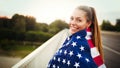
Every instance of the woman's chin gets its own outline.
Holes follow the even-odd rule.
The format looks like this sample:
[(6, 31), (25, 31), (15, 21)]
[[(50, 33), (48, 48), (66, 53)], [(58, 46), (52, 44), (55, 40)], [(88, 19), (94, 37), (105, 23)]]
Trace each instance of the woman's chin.
[(76, 31), (69, 29), (69, 32), (72, 34), (76, 33)]

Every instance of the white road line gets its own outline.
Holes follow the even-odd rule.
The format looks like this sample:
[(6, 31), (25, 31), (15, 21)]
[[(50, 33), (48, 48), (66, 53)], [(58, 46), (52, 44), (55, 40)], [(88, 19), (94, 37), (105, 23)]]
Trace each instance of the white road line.
[(120, 52), (117, 51), (110, 48), (106, 46), (104, 46), (102, 47), (110, 51), (111, 51), (116, 54), (120, 55)]

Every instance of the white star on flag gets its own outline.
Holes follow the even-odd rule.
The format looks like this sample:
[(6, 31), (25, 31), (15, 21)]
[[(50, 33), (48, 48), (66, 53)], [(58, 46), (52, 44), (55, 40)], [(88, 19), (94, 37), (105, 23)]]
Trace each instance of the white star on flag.
[(59, 66), (56, 67), (59, 68)]
[[(49, 61), (48, 68), (79, 68), (83, 67), (84, 68), (89, 68), (87, 67), (92, 68), (94, 67), (95, 68), (105, 67), (105, 66), (102, 65), (104, 64), (103, 62), (100, 57), (99, 59), (100, 59), (99, 62), (95, 62), (98, 61), (98, 60), (95, 61), (94, 59), (97, 59), (96, 56), (101, 56), (97, 54), (100, 54), (98, 53), (94, 54), (95, 56), (95, 57), (93, 57), (93, 53), (92, 52), (93, 48), (89, 47), (89, 45), (92, 46), (90, 45), (92, 41), (91, 40), (91, 39), (85, 39), (86, 31), (85, 29), (83, 32), (82, 30), (82, 33), (78, 31), (78, 33), (76, 33), (68, 37), (67, 38), (64, 42), (60, 48), (59, 50), (58, 48), (57, 54), (56, 52), (52, 59)], [(97, 65), (95, 64), (100, 64), (98, 63), (102, 63), (101, 65)], [(93, 51), (96, 52), (98, 51)], [(90, 42), (88, 41), (90, 40)], [(95, 46), (94, 48), (96, 48)], [(88, 49), (90, 50), (87, 50)]]
[(68, 67), (70, 65), (70, 61), (68, 59), (67, 65), (68, 63)]
[(81, 51), (84, 51), (84, 47), (82, 45), (80, 48)]
[(68, 40), (70, 40), (69, 36), (67, 39)]
[(78, 42), (74, 42), (72, 43), (73, 47), (78, 45), (75, 44)]
[(83, 57), (81, 55), (81, 54), (78, 53), (77, 56), (79, 58)]
[(71, 57), (73, 55), (73, 51), (70, 51), (69, 54)]
[(88, 62), (89, 62), (91, 61), (87, 58), (84, 59)]
[(65, 50), (64, 52), (65, 56), (67, 54), (67, 50)]
[(60, 62), (60, 58), (58, 58), (58, 62)]
[(62, 62), (63, 62), (64, 65), (66, 62), (66, 60), (64, 58)]
[(79, 39), (82, 37), (78, 36), (75, 38)]
[(54, 65), (53, 65), (53, 68), (57, 67)]
[(68, 43), (67, 41), (66, 46), (69, 45), (69, 41)]
[(80, 67), (79, 63), (75, 62), (74, 66), (77, 68)]
[(56, 60), (56, 57), (52, 58), (55, 60)]
[(60, 53), (62, 53), (62, 50), (60, 50)]

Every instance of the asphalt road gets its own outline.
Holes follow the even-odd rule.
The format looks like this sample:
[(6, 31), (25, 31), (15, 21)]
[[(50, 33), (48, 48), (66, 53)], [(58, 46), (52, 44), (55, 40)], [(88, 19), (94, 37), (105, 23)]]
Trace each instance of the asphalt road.
[(107, 67), (108, 68), (120, 68), (120, 43), (119, 45), (120, 41), (120, 33), (110, 32), (102, 32), (102, 40), (103, 44), (104, 54), (105, 63)]

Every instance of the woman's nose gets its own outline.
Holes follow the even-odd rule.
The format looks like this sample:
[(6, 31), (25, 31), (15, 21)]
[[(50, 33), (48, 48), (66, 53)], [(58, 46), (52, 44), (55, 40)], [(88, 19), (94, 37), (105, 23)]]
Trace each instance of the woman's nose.
[(71, 20), (70, 22), (72, 25), (76, 24), (75, 20)]

